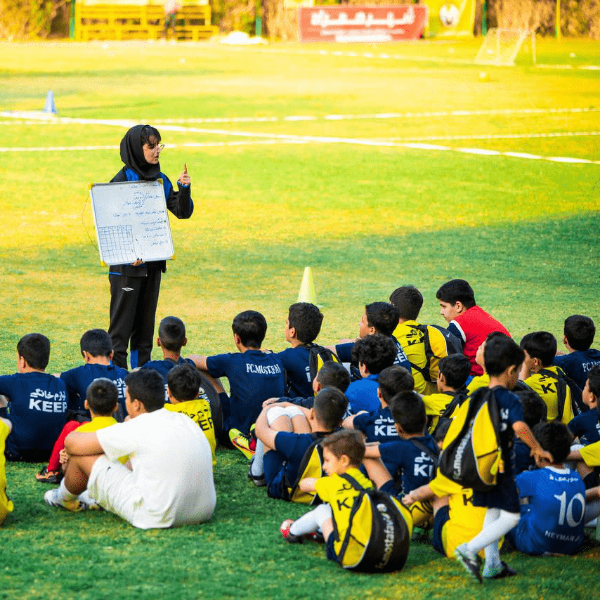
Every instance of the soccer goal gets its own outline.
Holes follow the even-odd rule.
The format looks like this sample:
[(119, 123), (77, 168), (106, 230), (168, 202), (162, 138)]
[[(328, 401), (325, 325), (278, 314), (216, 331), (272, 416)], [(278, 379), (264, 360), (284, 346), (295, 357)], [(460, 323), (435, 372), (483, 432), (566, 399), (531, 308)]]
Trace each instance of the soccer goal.
[(531, 46), (532, 61), (535, 66), (536, 61), (535, 46), (535, 32), (531, 32), (527, 30), (490, 29), (485, 37), (476, 57), (474, 63), (480, 65), (514, 66), (516, 57), (524, 43), (529, 39)]

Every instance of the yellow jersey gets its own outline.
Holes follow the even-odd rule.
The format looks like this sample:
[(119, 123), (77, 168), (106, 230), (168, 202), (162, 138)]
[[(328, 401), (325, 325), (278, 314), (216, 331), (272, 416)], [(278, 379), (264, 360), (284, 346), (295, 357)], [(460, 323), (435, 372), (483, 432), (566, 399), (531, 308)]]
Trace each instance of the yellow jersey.
[(14, 510), (14, 506), (11, 500), (7, 497), (6, 492), (5, 453), (5, 442), (10, 432), (9, 426), (4, 422), (0, 420), (0, 525), (3, 523), (8, 513), (12, 512)]
[(434, 394), (437, 390), (436, 383), (439, 371), (439, 360), (448, 355), (446, 340), (440, 331), (433, 327), (427, 326), (431, 348), (434, 355), (430, 360), (429, 369), (429, 380), (426, 379), (420, 369), (427, 369), (427, 358), (425, 348), (425, 333), (416, 327), (422, 325), (413, 320), (407, 320), (397, 326), (393, 334), (400, 344), (412, 366), (411, 370), (415, 383), (415, 391), (421, 394)]
[(453, 558), (456, 547), (470, 540), (482, 531), (486, 508), (473, 506), (473, 489), (465, 488), (441, 475), (438, 470), (436, 477), (429, 484), (436, 496), (440, 497), (449, 496), (449, 519), (444, 525), (442, 531), (442, 543), (447, 557)]
[[(95, 416), (91, 421), (84, 423), (74, 431), (83, 432), (94, 432), (118, 423), (112, 416)], [(127, 463), (129, 456), (119, 457), (118, 461), (122, 464)]]
[(486, 373), (482, 374), (484, 375), (479, 376), (475, 376), (468, 385), (467, 388), (468, 395), (472, 394), (478, 389), (482, 387), (489, 387), (490, 380), (490, 376)]
[(216, 464), (216, 443), (215, 430), (210, 405), (207, 400), (199, 399), (181, 402), (175, 404), (165, 403), (164, 408), (173, 412), (179, 412), (185, 414), (198, 424), (205, 435), (211, 448), (213, 466)]
[[(538, 393), (547, 406), (547, 417), (549, 421), (554, 420), (558, 420), (567, 426), (574, 416), (572, 409), (570, 387), (566, 385), (566, 393), (564, 401), (564, 406), (561, 417), (559, 414), (558, 391), (558, 379), (550, 375), (539, 373), (535, 373), (525, 380), (525, 383), (533, 390)], [(558, 375), (561, 367), (554, 366), (543, 368)]]
[(426, 413), (427, 416), (432, 418), (427, 420), (431, 422), (430, 423), (428, 430), (431, 434), (435, 429), (440, 418), (447, 406), (451, 403), (455, 396), (445, 393), (436, 393), (428, 395), (423, 395), (422, 398), (425, 405)]
[(580, 453), (585, 463), (589, 466), (596, 467), (600, 466), (600, 442), (596, 442), (580, 448)]

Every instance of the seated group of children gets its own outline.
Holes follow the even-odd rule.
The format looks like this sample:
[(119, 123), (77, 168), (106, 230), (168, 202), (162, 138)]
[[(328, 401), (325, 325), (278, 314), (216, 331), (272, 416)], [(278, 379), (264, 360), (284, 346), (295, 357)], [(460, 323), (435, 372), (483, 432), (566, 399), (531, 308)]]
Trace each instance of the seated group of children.
[[(346, 532), (357, 526), (354, 514), (365, 493), (376, 489), (394, 499), (397, 516), (410, 532), (414, 526), (433, 530), (433, 546), (448, 557), (456, 556), (475, 579), (507, 577), (515, 572), (499, 559), (499, 541), (504, 535), (516, 548), (529, 554), (576, 553), (583, 543), (583, 526), (600, 512), (600, 489), (594, 467), (600, 466), (600, 426), (597, 403), (600, 392), (600, 352), (591, 348), (596, 330), (591, 319), (576, 314), (565, 321), (564, 342), (569, 354), (557, 355), (557, 339), (549, 332), (529, 332), (517, 346), (503, 325), (477, 306), (472, 288), (465, 280), (451, 280), (436, 292), (447, 329), (417, 322), (424, 298), (414, 286), (402, 286), (391, 294), (390, 301), (367, 304), (356, 339), (325, 346), (315, 344), (324, 318), (319, 308), (306, 302), (291, 305), (284, 334), (291, 347), (276, 354), (262, 349), (268, 323), (258, 311), (243, 311), (232, 320), (233, 340), (238, 352), (209, 356), (180, 356), (186, 341), (184, 324), (173, 316), (162, 320), (157, 336), (164, 360), (150, 362), (131, 374), (111, 364), (112, 344), (106, 332), (91, 329), (80, 339), (84, 365), (55, 377), (44, 372), (49, 360), (49, 340), (38, 333), (25, 336), (18, 344), (18, 374), (0, 377), (0, 393), (8, 398), (0, 428), (7, 460), (50, 461), (38, 479), (61, 484), (46, 494), (46, 502), (76, 510), (100, 504), (139, 527), (164, 527), (209, 519), (215, 504), (212, 471), (216, 441), (239, 449), (250, 461), (248, 478), (272, 497), (319, 506), (295, 522), (285, 521), (280, 530), (289, 543), (322, 537), (327, 544), (327, 557), (344, 564)], [(498, 408), (503, 469), (490, 492), (463, 487), (439, 472), (439, 456), (449, 425), (467, 399), (482, 388), (491, 388)], [(202, 498), (194, 516), (184, 509), (181, 499), (197, 477), (189, 465), (179, 470), (185, 474), (165, 488), (156, 468), (151, 475), (143, 466), (180, 433), (190, 443), (189, 455), (203, 475)], [(194, 420), (208, 450), (210, 477), (206, 473), (206, 451), (193, 449), (199, 442), (179, 420), (168, 426), (163, 408)], [(149, 448), (140, 442), (145, 429), (159, 428), (164, 436)], [(105, 463), (121, 459), (118, 475), (107, 474)], [(159, 380), (162, 386), (162, 399), (146, 390)], [(13, 507), (0, 497), (0, 520)], [(111, 497), (112, 477), (118, 477), (121, 493)], [(135, 509), (142, 494), (144, 510)], [(228, 379), (229, 394), (219, 379)], [(123, 441), (130, 430), (134, 443)]]

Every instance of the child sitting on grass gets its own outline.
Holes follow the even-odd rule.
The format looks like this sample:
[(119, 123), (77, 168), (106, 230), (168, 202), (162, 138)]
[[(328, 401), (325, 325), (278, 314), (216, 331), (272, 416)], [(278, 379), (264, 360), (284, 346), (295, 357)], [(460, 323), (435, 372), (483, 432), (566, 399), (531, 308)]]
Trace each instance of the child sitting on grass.
[(290, 305), (285, 328), (286, 341), (292, 346), (274, 355), (281, 361), (286, 374), (286, 386), (285, 395), (292, 397), (307, 397), (311, 395), (312, 389), (312, 379), (309, 366), (309, 347), (319, 335), (323, 319), (323, 315), (316, 305), (304, 301)]
[(471, 374), (480, 376), (483, 372), (482, 367), (475, 362), (476, 351), (491, 332), (498, 331), (510, 336), (509, 332), (499, 321), (495, 319), (476, 304), (474, 292), (467, 281), (460, 279), (455, 279), (446, 283), (439, 288), (436, 295), (440, 305), (440, 314), (448, 323), (448, 331), (460, 339), (463, 345), (463, 353), (469, 360), (471, 364)]
[[(256, 435), (264, 446), (264, 456), (257, 450), (251, 466), (250, 477), (257, 485), (266, 485), (269, 497), (286, 499), (285, 489), (292, 487), (297, 478), (302, 461), (306, 452), (316, 439), (326, 436), (339, 426), (347, 406), (347, 400), (342, 392), (333, 388), (325, 388), (318, 393), (313, 406), (308, 412), (308, 419), (299, 407), (266, 406), (256, 420)], [(295, 413), (289, 413), (290, 407)]]
[(575, 382), (582, 389), (586, 385), (587, 375), (593, 366), (600, 366), (600, 350), (591, 348), (596, 330), (595, 324), (591, 318), (581, 315), (572, 315), (565, 320), (563, 342), (569, 353), (555, 357), (553, 364), (562, 368)]
[[(305, 537), (315, 539), (315, 535), (320, 530), (326, 544), (326, 555), (328, 559), (343, 564), (341, 555), (348, 529), (357, 527), (352, 518), (352, 509), (355, 498), (360, 494), (342, 475), (350, 476), (362, 489), (373, 489), (373, 484), (359, 471), (365, 448), (360, 432), (343, 430), (329, 436), (322, 441), (325, 476), (320, 478), (306, 478), (300, 481), (300, 488), (306, 492), (316, 492), (324, 503), (297, 520), (287, 519), (280, 525), (280, 530), (285, 540), (291, 543), (302, 543)], [(409, 531), (408, 540), (412, 531), (412, 521), (406, 510), (396, 501), (398, 509), (405, 521)]]
[(389, 404), (394, 396), (404, 391), (411, 391), (414, 387), (414, 379), (411, 373), (406, 369), (396, 365), (385, 368), (379, 375), (377, 393), (381, 406), (375, 411), (369, 413), (365, 411), (348, 417), (343, 422), (343, 428), (354, 429), (362, 432), (365, 436), (367, 443), (392, 441), (398, 438), (398, 434), (390, 408)]
[(590, 370), (582, 392), (582, 401), (590, 409), (575, 417), (574, 417), (568, 425), (569, 429), (579, 441), (584, 446), (600, 441), (600, 419), (598, 409), (598, 401), (600, 397), (600, 366), (594, 366)]
[(515, 478), (521, 504), (521, 517), (518, 525), (507, 534), (507, 538), (519, 551), (532, 555), (557, 554), (575, 554), (580, 550), (584, 539), (583, 535), (585, 512), (585, 486), (577, 471), (572, 471), (563, 464), (569, 453), (572, 440), (572, 435), (564, 424), (554, 421), (540, 424), (534, 428), (533, 432), (541, 447), (552, 455), (554, 462), (548, 463), (536, 458), (538, 469), (521, 473)]
[(540, 396), (547, 406), (548, 410), (547, 416), (548, 420), (556, 420), (567, 424), (574, 418), (570, 385), (565, 385), (565, 395), (560, 403), (559, 392), (559, 379), (564, 376), (562, 369), (556, 366), (551, 366), (556, 355), (557, 342), (554, 336), (548, 332), (540, 331), (527, 334), (521, 339), (520, 346), (525, 353), (525, 357), (519, 378)]
[(437, 383), (438, 393), (423, 396), (430, 432), (433, 433), (442, 414), (451, 419), (453, 413), (467, 396), (465, 385), (468, 379), (471, 368), (469, 360), (463, 354), (452, 354), (440, 359)]
[(7, 397), (8, 402), (0, 412), (0, 417), (4, 417), (12, 423), (12, 430), (6, 441), (5, 455), (9, 461), (44, 462), (48, 460), (54, 443), (64, 425), (67, 408), (67, 393), (65, 383), (60, 379), (45, 372), (50, 356), (50, 340), (40, 333), (31, 333), (21, 338), (17, 345), (17, 374), (0, 376), (0, 395)]
[[(391, 410), (399, 437), (393, 441), (377, 444), (371, 444), (366, 447), (364, 465), (370, 478), (375, 484), (377, 488), (393, 496), (400, 496), (428, 483), (434, 477), (439, 450), (436, 442), (431, 435), (425, 433), (426, 423), (425, 407), (421, 396), (413, 391), (399, 393), (391, 399)], [(414, 525), (422, 528), (428, 524), (433, 513), (431, 503), (418, 503), (410, 507)]]
[[(263, 402), (269, 398), (284, 396), (284, 373), (282, 364), (276, 355), (260, 350), (267, 331), (267, 322), (263, 315), (257, 311), (249, 310), (236, 315), (232, 323), (234, 343), (239, 352), (208, 356), (189, 356), (197, 367), (208, 375), (208, 379), (220, 396), (223, 418), (224, 444), (230, 442), (250, 460), (255, 450), (251, 446), (250, 431), (262, 409)], [(225, 376), (230, 383), (230, 397), (226, 393), (218, 378)]]
[[(498, 474), (497, 484), (488, 492), (474, 491), (473, 505), (487, 508), (483, 529), (477, 536), (456, 548), (455, 555), (472, 577), (481, 583), (483, 578), (494, 579), (515, 575), (514, 571), (500, 559), (499, 540), (519, 523), (519, 502), (514, 476), (515, 468), (514, 464), (513, 441), (515, 434), (527, 444), (540, 463), (544, 461), (553, 462), (552, 454), (542, 449), (524, 420), (523, 408), (517, 396), (508, 391), (515, 387), (521, 367), (525, 357), (522, 349), (511, 338), (500, 336), (486, 341), (484, 352), (485, 368), (490, 377), (490, 387), (493, 391), (498, 408), (499, 418), (500, 442), (504, 471)], [(477, 555), (483, 548), (485, 552), (485, 567), (483, 573), (480, 572), (480, 560)]]
[(61, 373), (60, 378), (67, 385), (68, 399), (68, 408), (72, 411), (85, 414), (84, 404), (88, 387), (96, 378), (106, 378), (114, 382), (119, 392), (120, 421), (126, 416), (125, 407), (125, 385), (124, 380), (127, 374), (126, 370), (110, 363), (114, 355), (112, 341), (108, 333), (101, 329), (93, 329), (85, 332), (80, 339), (80, 351), (85, 364)]
[(352, 349), (353, 360), (357, 363), (362, 379), (352, 382), (346, 391), (349, 406), (348, 407), (349, 414), (355, 414), (362, 411), (373, 412), (379, 408), (380, 404), (378, 394), (379, 382), (378, 384), (379, 374), (386, 368), (393, 365), (397, 352), (391, 337), (376, 333), (357, 340)]
[(184, 359), (181, 355), (181, 348), (187, 344), (186, 330), (185, 325), (182, 320), (173, 316), (168, 316), (161, 320), (156, 341), (157, 346), (161, 348), (163, 356), (163, 360), (153, 360), (149, 361), (142, 366), (143, 369), (150, 368), (159, 372), (165, 380), (166, 386), (167, 376), (171, 369), (177, 365), (186, 364), (194, 365), (193, 361), (189, 359)]
[(178, 364), (168, 371), (167, 378), (167, 394), (169, 402), (165, 404), (164, 408), (170, 411), (184, 413), (198, 425), (205, 435), (210, 445), (213, 459), (213, 467), (216, 463), (215, 453), (216, 447), (215, 430), (210, 405), (207, 400), (198, 398), (199, 391), (201, 384), (201, 376), (198, 370), (192, 364)]

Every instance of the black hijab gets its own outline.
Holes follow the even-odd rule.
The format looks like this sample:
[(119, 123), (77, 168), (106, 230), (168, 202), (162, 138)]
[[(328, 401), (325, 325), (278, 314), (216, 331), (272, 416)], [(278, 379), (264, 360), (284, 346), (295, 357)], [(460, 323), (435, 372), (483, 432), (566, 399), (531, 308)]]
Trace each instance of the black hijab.
[(136, 125), (127, 132), (121, 141), (120, 146), (120, 153), (121, 159), (126, 166), (136, 172), (142, 180), (155, 180), (159, 177), (160, 171), (160, 165), (149, 164), (145, 159), (142, 147), (141, 132), (147, 125)]

